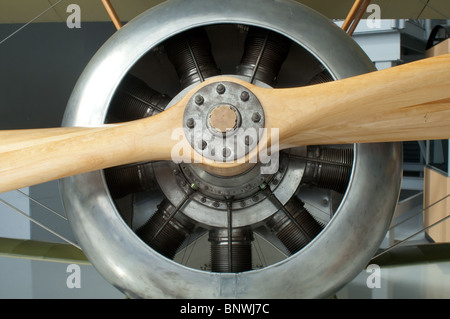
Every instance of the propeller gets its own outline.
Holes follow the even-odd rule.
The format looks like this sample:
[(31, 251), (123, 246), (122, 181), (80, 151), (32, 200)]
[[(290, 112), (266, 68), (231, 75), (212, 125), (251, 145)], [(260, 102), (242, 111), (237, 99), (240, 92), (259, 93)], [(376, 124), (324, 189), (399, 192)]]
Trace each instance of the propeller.
[[(252, 117), (254, 123), (263, 120), (267, 138), (252, 144), (253, 148), (245, 157), (245, 162), (255, 159), (261, 151), (274, 146), (277, 141), (272, 141), (268, 132), (275, 129), (278, 133), (278, 149), (283, 149), (304, 145), (340, 144), (443, 139), (450, 138), (450, 95), (448, 88), (450, 81), (448, 74), (450, 63), (450, 54), (448, 54), (342, 80), (304, 87), (277, 89), (262, 88), (232, 77), (223, 76), (210, 78), (194, 87), (177, 103), (166, 111), (147, 118), (119, 124), (109, 124), (99, 127), (74, 127), (0, 131), (0, 193), (69, 176), (129, 163), (175, 159), (190, 162), (199, 161), (222, 172), (242, 167), (244, 161), (239, 159), (229, 162), (213, 160), (201, 155), (191, 147), (190, 140), (185, 134), (179, 134), (195, 124), (184, 118), (186, 106), (195, 104), (199, 108), (204, 106), (214, 110), (202, 119), (217, 132), (226, 135), (228, 131), (226, 127), (240, 120), (237, 112), (230, 112), (220, 102), (220, 96), (206, 104), (197, 98), (197, 92), (210, 88), (216, 90), (219, 84), (233, 84), (260, 102), (263, 110), (263, 119)], [(173, 151), (178, 149), (188, 150), (183, 152)], [(248, 96), (240, 96), (244, 101)]]

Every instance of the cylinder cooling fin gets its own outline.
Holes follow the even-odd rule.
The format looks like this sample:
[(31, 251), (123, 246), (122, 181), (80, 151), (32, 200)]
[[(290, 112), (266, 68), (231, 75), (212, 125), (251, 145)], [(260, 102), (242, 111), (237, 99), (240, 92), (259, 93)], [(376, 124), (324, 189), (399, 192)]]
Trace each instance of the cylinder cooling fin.
[(167, 201), (163, 201), (158, 207), (158, 209), (146, 223), (136, 230), (136, 234), (146, 243), (154, 249), (166, 257), (172, 259), (175, 257), (177, 250), (188, 236), (194, 225), (190, 222), (185, 220), (179, 215), (174, 217), (174, 212), (176, 212), (176, 208)]
[(307, 165), (305, 169), (305, 182), (310, 183), (319, 187), (333, 190), (340, 193), (344, 193), (349, 182), (352, 168), (354, 152), (352, 147), (346, 148), (316, 147), (308, 147)]
[(274, 214), (268, 222), (271, 231), (275, 233), (280, 240), (286, 247), (291, 255), (300, 250), (310, 242), (322, 231), (323, 227), (307, 210), (297, 197), (293, 197), (278, 213)]
[(168, 57), (174, 66), (179, 79), (181, 90), (195, 83), (204, 81), (204, 79), (214, 76), (219, 75), (220, 71), (217, 67), (213, 56), (211, 52), (211, 45), (207, 34), (204, 28), (196, 28), (176, 36), (170, 39), (165, 43), (165, 47)]
[(251, 230), (242, 228), (232, 228), (231, 230), (224, 228), (226, 229), (215, 229), (209, 232), (209, 240), (211, 243), (211, 270), (214, 272), (238, 272), (247, 271), (252, 269), (252, 252), (251, 247), (253, 239), (253, 234)]
[(249, 82), (253, 84), (256, 79), (272, 87), (276, 85), (279, 72), (283, 63), (287, 56), (292, 42), (287, 38), (269, 30), (254, 27), (250, 27), (245, 42), (244, 53), (240, 62), (236, 69), (236, 73), (249, 78)]
[[(396, 142), (387, 144), (315, 145), (293, 148), (282, 151), (268, 163), (256, 163), (235, 175), (223, 176), (196, 164), (167, 161), (137, 163), (67, 178), (61, 182), (62, 197), (75, 234), (89, 259), (108, 281), (132, 298), (295, 298), (328, 297), (357, 274), (376, 250), (386, 231), (395, 207), (401, 179), (401, 148)], [(318, 84), (372, 71), (374, 66), (356, 44), (328, 20), (304, 6), (290, 1), (192, 1), (175, 0), (166, 2), (142, 14), (114, 35), (100, 50), (87, 67), (69, 102), (63, 125), (76, 126), (123, 122), (155, 115), (168, 109), (183, 97), (188, 90), (208, 79), (223, 75), (235, 77), (266, 88), (278, 88)], [(265, 123), (243, 106), (253, 95), (235, 91), (221, 82), (214, 90), (205, 91), (194, 102), (198, 106), (211, 99), (226, 99), (226, 110), (234, 112), (236, 121)], [(209, 140), (196, 143), (194, 147), (207, 148)], [(104, 74), (109, 74), (101, 86), (94, 86)], [(115, 50), (134, 53), (129, 55), (111, 54)], [(267, 12), (272, 12), (270, 22), (265, 18)], [(187, 131), (192, 123), (185, 121)], [(94, 99), (97, 103), (83, 103)]]

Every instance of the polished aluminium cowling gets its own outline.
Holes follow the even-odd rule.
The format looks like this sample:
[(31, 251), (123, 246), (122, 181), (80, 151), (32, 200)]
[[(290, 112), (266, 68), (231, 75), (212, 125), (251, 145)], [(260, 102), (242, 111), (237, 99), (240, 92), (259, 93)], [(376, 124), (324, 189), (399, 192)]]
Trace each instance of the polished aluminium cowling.
[[(337, 212), (319, 235), (299, 252), (277, 263), (261, 269), (236, 273), (215, 273), (189, 268), (164, 257), (144, 243), (124, 221), (116, 208), (106, 185), (103, 170), (66, 178), (60, 182), (61, 193), (72, 229), (85, 254), (100, 273), (113, 285), (130, 297), (151, 298), (317, 298), (330, 296), (360, 272), (374, 254), (384, 236), (396, 205), (401, 182), (401, 148), (399, 143), (355, 144), (352, 172), (348, 186)], [(303, 47), (319, 61), (336, 80), (375, 70), (372, 63), (354, 41), (325, 17), (294, 1), (280, 0), (226, 0), (176, 0), (166, 2), (145, 12), (127, 24), (104, 44), (85, 69), (72, 93), (63, 122), (63, 126), (97, 126), (105, 122), (108, 106), (122, 78), (135, 63), (150, 50), (169, 38), (194, 27), (224, 24), (235, 24), (261, 27), (281, 34)]]

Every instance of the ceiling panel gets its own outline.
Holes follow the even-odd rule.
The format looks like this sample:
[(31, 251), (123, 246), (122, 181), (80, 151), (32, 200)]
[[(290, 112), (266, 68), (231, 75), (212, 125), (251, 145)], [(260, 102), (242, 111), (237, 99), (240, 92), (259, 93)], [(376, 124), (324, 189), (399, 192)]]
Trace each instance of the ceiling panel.
[[(49, 8), (51, 6), (47, 0), (0, 0), (0, 23), (23, 23), (27, 22), (31, 20)], [(49, 10), (42, 16), (43, 20), (37, 19), (38, 22), (46, 20), (53, 21), (58, 21), (61, 19), (54, 10)]]
[[(379, 4), (381, 11), (381, 18), (388, 19), (441, 19), (450, 17), (450, 0), (372, 0), (372, 4)], [(59, 0), (0, 0), (0, 23), (25, 23), (37, 16), (54, 4)], [(81, 15), (82, 21), (109, 21), (109, 18), (100, 0), (64, 0), (53, 8), (41, 16), (36, 22), (64, 22), (69, 14), (66, 11), (68, 5), (74, 3), (79, 4), (81, 9)], [(320, 12), (326, 16), (333, 19), (344, 19), (352, 6), (354, 0), (297, 0), (300, 2)], [(147, 9), (165, 0), (111, 0), (112, 5), (114, 6), (119, 16), (122, 21), (128, 21)]]
[(381, 13), (381, 18), (386, 19), (417, 19), (424, 8), (426, 3), (421, 0), (377, 0), (379, 1), (372, 1), (380, 5)]
[[(146, 10), (160, 3), (164, 2), (164, 0), (110, 0), (111, 3), (122, 21), (128, 21), (135, 17)], [(66, 3), (75, 3), (80, 5), (82, 21), (109, 21), (109, 17), (100, 0), (70, 0)], [(66, 9), (67, 5), (62, 3), (54, 8), (60, 16), (67, 17)], [(52, 3), (56, 3), (56, 0), (51, 0)]]
[(433, 17), (436, 19), (450, 19), (450, 1), (448, 0), (429, 0), (427, 7), (424, 9), (421, 18), (426, 17)]

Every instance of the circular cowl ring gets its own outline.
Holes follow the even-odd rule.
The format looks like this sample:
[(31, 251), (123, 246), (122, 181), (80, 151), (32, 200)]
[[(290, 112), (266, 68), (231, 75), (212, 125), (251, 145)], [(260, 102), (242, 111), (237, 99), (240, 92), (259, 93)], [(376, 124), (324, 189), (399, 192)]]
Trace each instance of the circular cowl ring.
[[(354, 158), (351, 177), (339, 208), (324, 230), (299, 252), (277, 263), (261, 269), (235, 273), (220, 273), (201, 271), (184, 266), (164, 257), (144, 243), (124, 221), (118, 211), (107, 187), (103, 170), (63, 179), (60, 185), (62, 197), (73, 232), (87, 257), (106, 280), (130, 297), (151, 298), (317, 298), (330, 296), (356, 276), (365, 266), (377, 249), (385, 234), (396, 205), (401, 181), (401, 147), (399, 143), (381, 143), (377, 144), (358, 144), (354, 146)], [(237, 24), (268, 29), (287, 37), (305, 49), (321, 63), (335, 80), (375, 70), (372, 63), (354, 41), (325, 17), (293, 1), (256, 0), (252, 1), (193, 0), (189, 1), (178, 0), (166, 2), (142, 14), (130, 22), (107, 41), (90, 62), (81, 76), (70, 98), (63, 122), (63, 126), (96, 126), (105, 123), (110, 101), (123, 77), (137, 61), (153, 48), (180, 33), (196, 27), (224, 24)]]

